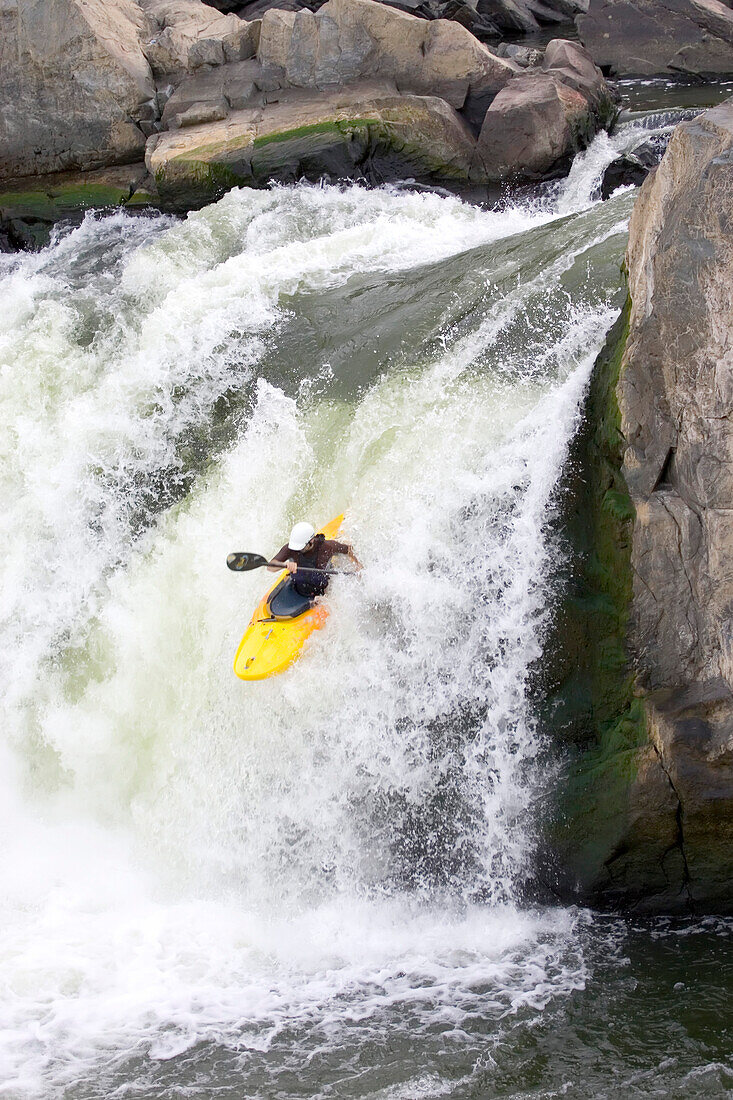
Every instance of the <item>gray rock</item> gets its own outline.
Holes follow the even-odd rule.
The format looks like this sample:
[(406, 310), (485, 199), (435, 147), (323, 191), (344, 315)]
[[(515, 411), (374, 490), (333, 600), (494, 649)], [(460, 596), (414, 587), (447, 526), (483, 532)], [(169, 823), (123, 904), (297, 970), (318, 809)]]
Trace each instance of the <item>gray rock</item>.
[(146, 139), (137, 122), (157, 117), (156, 93), (150, 69), (138, 40), (144, 23), (139, 6), (132, 0), (0, 0), (0, 177), (77, 168), (90, 168), (139, 159)]
[(238, 7), (237, 14), (243, 19), (249, 21), (261, 19), (266, 12), (272, 9), (277, 9), (291, 11), (297, 11), (308, 5), (302, 3), (301, 0), (254, 0), (254, 2)]
[(210, 102), (199, 102), (193, 104), (180, 114), (176, 114), (170, 119), (168, 128), (172, 130), (221, 120), (225, 118), (229, 111), (229, 105), (223, 97), (216, 101)]
[(233, 14), (224, 15), (198, 0), (138, 0), (147, 17), (147, 31), (142, 40), (143, 49), (157, 79), (179, 78), (204, 66), (213, 66), (254, 56), (259, 40), (259, 21), (246, 22)]
[(499, 92), (487, 110), (478, 140), (475, 167), (475, 174), (497, 182), (506, 178), (536, 179), (566, 171), (572, 156), (588, 144), (598, 129), (610, 122), (615, 110), (611, 94), (601, 73), (585, 50), (574, 43), (554, 39), (547, 47), (541, 70), (518, 75)]
[(618, 393), (626, 449), (623, 470), (635, 507), (631, 561), (634, 572), (631, 637), (639, 685), (644, 689), (651, 740), (677, 797), (690, 898), (698, 907), (733, 907), (733, 531), (733, 233), (733, 99), (676, 129), (660, 167), (643, 185), (632, 216), (627, 258), (632, 306), (629, 335)]
[(173, 120), (180, 116), (195, 117), (190, 113), (194, 107), (203, 108), (205, 104), (209, 109), (224, 112), (211, 115), (211, 120), (217, 120), (225, 117), (229, 109), (238, 110), (252, 104), (260, 106), (261, 92), (260, 88), (261, 68), (255, 59), (225, 64), (207, 71), (200, 72), (183, 80), (177, 87), (165, 104), (161, 120), (164, 128), (177, 128)]
[(719, 0), (591, 0), (587, 13), (577, 17), (578, 35), (598, 65), (613, 75), (648, 75), (669, 72), (680, 72), (706, 76), (733, 72), (733, 11)]
[(541, 65), (544, 54), (544, 50), (533, 47), (528, 47), (510, 43), (500, 43), (495, 48), (496, 56), (506, 57), (523, 68), (533, 68)]
[(371, 0), (330, 0), (315, 15), (306, 10), (295, 13), (271, 9), (263, 18), (257, 57), (267, 76), (296, 86), (311, 87), (345, 84), (364, 79), (393, 80), (401, 92), (438, 96), (457, 109), (462, 107), (468, 95), (494, 94), (517, 72), (517, 66), (494, 55), (460, 25), (442, 20), (428, 22)]

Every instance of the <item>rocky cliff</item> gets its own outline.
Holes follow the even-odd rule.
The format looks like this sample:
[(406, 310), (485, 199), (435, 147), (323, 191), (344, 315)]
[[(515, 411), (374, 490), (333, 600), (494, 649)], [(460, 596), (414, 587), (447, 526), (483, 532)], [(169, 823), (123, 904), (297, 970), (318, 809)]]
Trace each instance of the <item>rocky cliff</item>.
[(631, 220), (627, 261), (630, 302), (596, 367), (584, 429), (574, 458), (581, 474), (570, 497), (568, 528), (580, 552), (571, 600), (563, 618), (569, 660), (556, 699), (567, 706), (566, 734), (575, 721), (574, 761), (556, 838), (567, 875), (562, 888), (588, 898), (656, 910), (733, 910), (733, 383), (733, 100), (677, 128), (661, 164), (641, 189)]
[[(407, 177), (472, 186), (558, 175), (567, 170), (572, 158), (616, 114), (613, 96), (589, 54), (577, 44), (558, 40), (518, 62), (492, 51), (458, 21), (420, 18), (374, 0), (329, 0), (316, 11), (268, 9), (261, 19), (246, 20), (191, 0), (0, 0), (0, 93), (4, 106), (0, 123), (0, 178), (9, 181), (0, 194), (0, 221), (44, 216), (43, 192), (47, 218), (76, 205), (94, 205), (105, 187), (117, 202), (136, 196), (181, 211), (213, 201), (233, 185), (261, 186), (271, 180), (355, 178), (377, 183)], [(129, 164), (131, 170), (96, 182), (86, 199), (87, 180), (57, 174), (76, 170), (85, 173)], [(36, 179), (54, 173), (39, 190)]]

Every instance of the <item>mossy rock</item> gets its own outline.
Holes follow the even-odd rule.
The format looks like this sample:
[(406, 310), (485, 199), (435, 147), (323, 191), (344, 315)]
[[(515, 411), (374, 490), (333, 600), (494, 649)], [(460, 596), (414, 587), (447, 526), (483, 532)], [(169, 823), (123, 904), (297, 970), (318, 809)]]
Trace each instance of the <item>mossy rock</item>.
[(377, 92), (356, 85), (333, 92), (302, 93), (282, 103), (268, 105), (262, 110), (241, 110), (214, 122), (164, 133), (148, 151), (148, 164), (164, 203), (173, 210), (190, 209), (215, 200), (233, 186), (264, 186), (271, 181), (292, 182), (302, 179), (364, 179), (376, 183), (411, 177), (427, 181), (468, 181), (474, 143), (462, 120), (446, 103), (432, 97), (402, 96), (392, 91)]
[(539, 676), (538, 704), (541, 721), (567, 762), (547, 829), (548, 846), (554, 857), (559, 892), (597, 903), (638, 902), (654, 892), (658, 896), (678, 890), (665, 857), (675, 846), (675, 799), (648, 738), (644, 698), (638, 690), (626, 640), (632, 596), (631, 545), (634, 509), (622, 472), (624, 442), (616, 394), (628, 331), (630, 304), (628, 299), (595, 365), (585, 405), (582, 426), (573, 444), (562, 486), (560, 536), (570, 551), (570, 571), (563, 579), (564, 597), (559, 606)]
[(0, 183), (0, 220), (10, 239), (16, 242), (17, 247), (30, 248), (42, 247), (48, 240), (51, 228), (57, 222), (66, 220), (79, 221), (88, 210), (96, 209), (108, 211), (120, 207), (137, 210), (158, 205), (158, 195), (149, 187), (144, 164), (131, 165), (85, 172), (67, 172)]

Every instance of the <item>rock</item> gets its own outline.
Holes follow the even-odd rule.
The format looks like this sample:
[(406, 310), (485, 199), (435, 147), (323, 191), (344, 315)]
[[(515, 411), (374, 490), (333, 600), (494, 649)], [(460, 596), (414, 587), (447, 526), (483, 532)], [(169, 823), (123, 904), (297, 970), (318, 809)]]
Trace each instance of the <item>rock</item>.
[(37, 177), (25, 177), (7, 181), (0, 192), (0, 231), (5, 231), (12, 249), (37, 249), (48, 244), (51, 229), (56, 222), (69, 220), (78, 223), (87, 210), (124, 207), (133, 210), (157, 205), (158, 198), (144, 163), (133, 164), (85, 172), (66, 172)]
[(478, 12), (493, 22), (502, 32), (511, 34), (536, 32), (542, 25), (561, 24), (570, 21), (579, 13), (588, 9), (585, 0), (478, 0)]
[(590, 0), (588, 12), (577, 17), (578, 35), (598, 65), (611, 75), (650, 75), (668, 72), (678, 72), (709, 76), (733, 72), (733, 10), (718, 0)]
[(147, 31), (143, 38), (143, 49), (156, 77), (160, 79), (181, 76), (205, 66), (213, 66), (254, 57), (259, 39), (259, 21), (246, 22), (233, 14), (224, 15), (198, 0), (138, 0), (148, 19)]
[(297, 11), (309, 5), (302, 4), (301, 0), (254, 0), (254, 2), (238, 7), (238, 13), (240, 17), (248, 21), (261, 19), (266, 12), (272, 9), (278, 9), (290, 11)]
[[(163, 110), (161, 121), (164, 128), (175, 128), (181, 124), (174, 121), (182, 115), (192, 119), (195, 111), (208, 109), (223, 112), (211, 115), (211, 119), (223, 119), (230, 109), (237, 110), (249, 105), (260, 105), (260, 83), (262, 70), (255, 59), (225, 64), (184, 79), (169, 98)], [(202, 116), (199, 121), (207, 121)]]
[(231, 113), (225, 121), (162, 134), (150, 139), (146, 160), (163, 202), (170, 208), (186, 209), (207, 203), (235, 185), (261, 186), (272, 180), (293, 181), (303, 177), (315, 180), (327, 175), (333, 178), (365, 178), (378, 182), (408, 176), (425, 179), (467, 179), (475, 142), (457, 114), (442, 100), (432, 97), (402, 96), (392, 87), (367, 83), (324, 92), (286, 91), (279, 102)]
[(593, 608), (568, 655), (568, 666), (576, 661), (588, 690), (587, 727), (595, 732), (577, 758), (557, 837), (570, 893), (597, 904), (632, 904), (645, 911), (733, 912), (733, 463), (733, 99), (676, 128), (662, 162), (642, 185), (631, 219), (627, 260), (630, 302), (613, 335), (613, 353), (599, 359), (591, 388), (589, 416), (594, 443), (579, 474), (585, 496), (570, 517), (593, 516), (577, 546), (581, 576), (578, 605)]
[(139, 36), (145, 21), (135, 0), (0, 0), (0, 149), (0, 178), (72, 168), (90, 168), (140, 159), (146, 139), (138, 123), (157, 118), (156, 92), (150, 68), (140, 46)]
[(170, 119), (169, 130), (177, 129), (188, 126), (197, 125), (221, 120), (227, 117), (229, 109), (227, 101), (223, 97), (213, 102), (203, 102), (193, 104), (184, 111)]
[(469, 97), (492, 97), (514, 74), (517, 67), (493, 54), (460, 25), (441, 20), (430, 23), (371, 0), (329, 0), (316, 14), (306, 10), (295, 13), (271, 10), (263, 16), (258, 58), (266, 74), (295, 86), (314, 87), (352, 83), (358, 80), (377, 79), (394, 81), (399, 91), (412, 94), (438, 96), (457, 109), (463, 107)]
[(650, 143), (646, 143), (632, 152), (624, 153), (609, 164), (604, 173), (601, 185), (601, 197), (605, 200), (616, 190), (620, 187), (629, 185), (640, 186), (651, 170), (661, 160), (661, 155)]
[(508, 43), (500, 43), (495, 48), (494, 52), (499, 56), (508, 58), (523, 68), (532, 68), (541, 65), (544, 55), (544, 51), (537, 48), (524, 46)]
[(600, 71), (595, 66), (585, 50), (573, 43), (555, 40), (547, 46), (541, 70), (518, 75), (499, 92), (487, 110), (479, 136), (475, 165), (475, 175), (498, 181), (507, 178), (537, 179), (566, 171), (572, 156), (587, 145), (599, 128), (610, 123), (615, 111), (613, 99)]
[[(474, 36), (483, 37), (498, 37), (501, 33), (496, 24), (477, 9), (477, 0), (425, 0), (425, 2), (413, 9), (413, 13), (431, 19), (445, 19), (459, 23), (468, 29)], [(381, 0), (394, 6), (403, 7), (403, 10), (409, 10), (402, 0), (398, 4), (394, 4), (392, 0)]]

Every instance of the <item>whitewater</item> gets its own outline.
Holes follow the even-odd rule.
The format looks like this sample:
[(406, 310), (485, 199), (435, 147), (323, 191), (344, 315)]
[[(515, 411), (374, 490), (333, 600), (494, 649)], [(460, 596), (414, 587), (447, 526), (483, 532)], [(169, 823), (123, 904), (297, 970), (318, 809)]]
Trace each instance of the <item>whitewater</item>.
[[(237, 190), (187, 219), (90, 215), (38, 254), (0, 257), (1, 601), (0, 667), (3, 703), (0, 827), (0, 1097), (319, 1096), (400, 1098), (471, 1095), (487, 1078), (518, 1020), (528, 1023), (588, 984), (590, 914), (532, 903), (533, 859), (556, 768), (534, 720), (528, 687), (552, 611), (557, 488), (594, 360), (624, 299), (620, 269), (633, 194), (627, 189), (601, 205), (595, 196), (602, 171), (621, 145), (603, 136), (559, 186), (491, 212), (440, 194), (333, 186)], [(332, 582), (330, 620), (290, 671), (261, 683), (243, 684), (232, 675), (232, 655), (267, 578), (227, 572), (226, 554), (236, 548), (271, 554), (298, 518), (322, 524), (341, 511), (365, 572)]]

